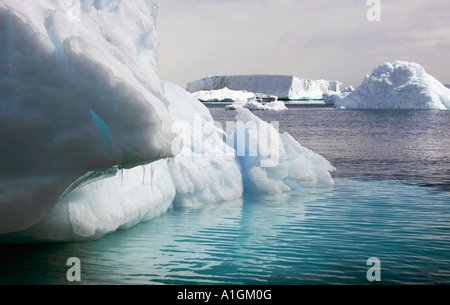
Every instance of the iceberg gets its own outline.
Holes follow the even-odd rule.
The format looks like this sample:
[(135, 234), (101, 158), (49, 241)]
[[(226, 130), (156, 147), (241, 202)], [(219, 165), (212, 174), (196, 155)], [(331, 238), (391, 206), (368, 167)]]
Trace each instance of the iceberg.
[[(164, 82), (167, 96), (170, 102), (169, 109), (174, 122), (173, 131), (179, 134), (179, 141), (173, 142), (182, 144), (182, 152), (169, 160), (169, 168), (176, 191), (176, 196), (173, 204), (188, 207), (199, 207), (205, 204), (216, 203), (241, 198), (243, 190), (241, 169), (236, 159), (236, 154), (234, 149), (226, 144), (227, 135), (223, 129), (217, 126), (207, 108), (184, 89), (170, 82)], [(178, 146), (173, 149), (178, 151)]]
[(201, 102), (218, 103), (231, 103), (230, 105), (226, 105), (225, 108), (229, 110), (235, 110), (241, 108), (245, 108), (253, 110), (262, 110), (283, 111), (288, 109), (283, 102), (278, 100), (278, 97), (266, 94), (259, 94), (242, 90), (231, 90), (225, 87), (225, 88), (216, 90), (206, 91), (198, 91), (191, 94)]
[(207, 91), (205, 90), (194, 92), (191, 94), (201, 102), (209, 102), (209, 103), (213, 102), (232, 103), (238, 101), (246, 101), (250, 99), (255, 99), (259, 97), (256, 93), (250, 92), (243, 90), (231, 90), (225, 87), (221, 89)]
[(207, 108), (187, 91), (170, 82), (161, 80), (158, 75), (157, 58), (158, 37), (156, 29), (157, 2), (147, 0), (121, 1), (81, 1), (79, 11), (74, 17), (73, 8), (64, 1), (49, 0), (35, 1), (2, 0), (0, 7), (0, 240), (9, 242), (94, 240), (114, 231), (127, 228), (162, 215), (175, 206), (194, 208), (239, 198), (246, 192), (261, 194), (283, 192), (298, 188), (319, 185), (330, 186), (334, 184), (330, 173), (334, 168), (326, 159), (302, 146), (287, 134), (280, 135), (272, 125), (262, 121), (245, 109), (238, 109), (236, 126), (230, 137), (213, 119)]
[(224, 131), (214, 126), (213, 120), (206, 107), (200, 103), (187, 92), (173, 83), (164, 82), (163, 87), (169, 102), (169, 110), (174, 123), (171, 131), (177, 131), (179, 139), (175, 138), (173, 144), (175, 150), (182, 150), (173, 158), (160, 160), (128, 169), (110, 169), (104, 172), (91, 172), (79, 179), (75, 185), (69, 189), (40, 222), (8, 238), (19, 240), (80, 241), (94, 240), (114, 231), (129, 228), (143, 221), (148, 221), (165, 213), (174, 206), (198, 208), (204, 205), (241, 198), (243, 193), (242, 177), (240, 167), (235, 157), (235, 151), (224, 142)]
[(167, 103), (157, 72), (157, 41), (154, 4), (150, 1), (84, 1), (80, 7), (80, 22), (69, 18), (73, 8), (67, 5), (67, 1), (2, 0), (0, 6), (0, 233), (24, 229), (38, 222), (60, 198), (61, 194), (73, 183), (88, 172), (104, 170), (114, 166), (129, 167), (172, 156), (171, 118), (167, 108)]
[(275, 96), (281, 100), (322, 99), (322, 95), (327, 91), (333, 91), (340, 92), (341, 83), (337, 81), (315, 80), (301, 79), (295, 76), (283, 75), (226, 75), (222, 76), (211, 76), (187, 83), (187, 91), (192, 93), (200, 91), (209, 91), (227, 88), (236, 91), (243, 90), (257, 94), (263, 94)]
[(283, 111), (288, 110), (288, 109), (283, 101), (277, 100), (267, 103), (258, 102), (257, 100), (253, 98), (254, 99), (244, 100), (238, 100), (233, 103), (230, 105), (225, 106), (225, 109), (230, 110), (235, 110), (244, 108), (252, 110), (278, 111)]
[(349, 86), (345, 88), (340, 92), (330, 91), (325, 92), (323, 95), (323, 100), (325, 104), (334, 105), (336, 104), (338, 99), (342, 99), (355, 90), (353, 87), (354, 86)]
[(366, 76), (363, 82), (354, 90), (340, 93), (341, 94), (326, 93), (325, 98), (329, 102), (334, 103), (336, 108), (341, 109), (450, 109), (450, 90), (432, 76), (425, 72), (425, 69), (417, 63), (401, 61), (396, 61), (392, 63), (387, 62), (375, 68), (371, 74)]
[(333, 186), (334, 182), (330, 174), (335, 169), (328, 160), (304, 147), (299, 143), (288, 133), (279, 134), (273, 125), (261, 120), (247, 109), (242, 108), (237, 110), (237, 124), (227, 143), (236, 149), (236, 153), (242, 168), (245, 191), (258, 195), (265, 194), (275, 194), (298, 189), (308, 186), (319, 186), (328, 187)]

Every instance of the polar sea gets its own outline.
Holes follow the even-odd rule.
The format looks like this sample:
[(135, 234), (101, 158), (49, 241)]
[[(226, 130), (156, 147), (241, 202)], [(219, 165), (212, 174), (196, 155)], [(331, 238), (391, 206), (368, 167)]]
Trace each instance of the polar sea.
[[(0, 284), (18, 284), (57, 285), (74, 284), (67, 280), (67, 260), (71, 257), (79, 258), (81, 265), (81, 284), (93, 285), (101, 284), (148, 285), (171, 284), (289, 285), (378, 284), (450, 284), (450, 136), (450, 111), (338, 110), (329, 107), (289, 105), (285, 112), (255, 111), (256, 115), (267, 122), (279, 122), (280, 131), (287, 131), (304, 146), (324, 156), (338, 169), (332, 174), (336, 185), (329, 188), (308, 188), (278, 195), (254, 196), (247, 193), (242, 199), (202, 207), (198, 209), (176, 208), (159, 217), (126, 230), (115, 232), (96, 241), (86, 242), (30, 244), (24, 245), (0, 245)], [(226, 111), (222, 105), (209, 105), (212, 116), (224, 126), (227, 121), (234, 121), (235, 111)], [(369, 258), (379, 258), (380, 282), (369, 282), (367, 274), (371, 266), (367, 264)]]

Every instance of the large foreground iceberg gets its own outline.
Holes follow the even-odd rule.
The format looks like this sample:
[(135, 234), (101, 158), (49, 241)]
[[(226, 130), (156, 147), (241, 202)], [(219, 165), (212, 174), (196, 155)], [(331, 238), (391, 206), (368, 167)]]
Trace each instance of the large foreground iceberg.
[(171, 144), (174, 136), (171, 132), (172, 121), (167, 108), (167, 101), (157, 74), (156, 64), (157, 38), (155, 24), (155, 8), (152, 1), (81, 1), (79, 21), (71, 15), (74, 8), (67, 5), (68, 1), (44, 0), (1, 0), (0, 8), (0, 233), (23, 229), (39, 221), (58, 200), (63, 192), (75, 181), (88, 172), (107, 169), (113, 166), (126, 167), (142, 164), (173, 155)]
[(242, 173), (235, 157), (235, 150), (224, 143), (224, 131), (215, 127), (213, 120), (206, 107), (181, 88), (169, 82), (165, 82), (164, 87), (169, 103), (170, 115), (174, 122), (172, 130), (180, 135), (173, 140), (174, 149), (182, 152), (173, 158), (161, 160), (128, 169), (111, 169), (104, 171), (91, 172), (77, 181), (38, 224), (34, 225), (23, 231), (8, 237), (8, 240), (35, 239), (64, 241), (97, 239), (108, 233), (129, 228), (140, 222), (150, 220), (165, 213), (175, 205), (194, 208), (207, 204), (216, 203), (239, 198), (243, 195)]
[(202, 205), (240, 198), (245, 191), (260, 194), (281, 192), (312, 185), (333, 185), (331, 164), (322, 157), (303, 147), (287, 134), (281, 135), (272, 127), (244, 109), (238, 111), (236, 126), (231, 137), (215, 123), (206, 107), (185, 90), (169, 82), (160, 81), (157, 72), (157, 36), (155, 22), (157, 7), (156, 2), (147, 0), (119, 1), (81, 1), (79, 15), (73, 15), (74, 8), (59, 0), (26, 1), (4, 0), (0, 6), (0, 240), (17, 242), (31, 239), (65, 241), (78, 240), (92, 240), (119, 229), (125, 229), (163, 214), (175, 205), (197, 208)]
[(208, 91), (226, 88), (237, 91), (242, 90), (259, 94), (273, 95), (283, 100), (318, 99), (322, 99), (323, 92), (332, 91), (340, 92), (341, 83), (334, 81), (301, 79), (295, 76), (281, 75), (226, 75), (222, 76), (211, 76), (188, 83), (187, 90), (192, 93), (200, 91)]
[(337, 108), (342, 109), (450, 109), (450, 90), (432, 76), (426, 73), (423, 67), (416, 63), (401, 61), (396, 61), (392, 63), (387, 62), (375, 68), (371, 74), (366, 76), (364, 80), (355, 90), (351, 90), (337, 94), (333, 92), (325, 93), (325, 100), (334, 103)]

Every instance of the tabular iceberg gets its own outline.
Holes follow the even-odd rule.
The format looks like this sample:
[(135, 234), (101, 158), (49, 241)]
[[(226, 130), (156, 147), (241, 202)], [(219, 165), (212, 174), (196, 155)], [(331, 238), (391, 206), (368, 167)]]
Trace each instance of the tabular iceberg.
[(334, 81), (301, 79), (295, 76), (281, 75), (227, 75), (223, 76), (211, 76), (195, 81), (188, 83), (187, 87), (187, 91), (191, 92), (217, 90), (225, 88), (232, 90), (244, 90), (248, 92), (252, 92), (258, 94), (265, 94), (275, 96), (282, 100), (318, 99), (322, 99), (323, 92), (332, 91), (340, 92), (341, 83)]
[[(246, 110), (239, 110), (237, 117), (245, 126), (238, 124), (231, 140), (214, 122), (207, 108), (185, 90), (169, 82), (161, 81), (157, 73), (157, 36), (155, 23), (157, 2), (145, 0), (123, 1), (81, 1), (80, 22), (68, 18), (70, 10), (65, 1), (43, 0), (14, 1), (4, 0), (0, 7), (0, 240), (14, 241), (34, 239), (62, 241), (98, 239), (105, 234), (157, 217), (175, 205), (193, 207), (240, 198), (244, 192), (267, 193), (286, 191), (296, 187), (321, 184), (332, 185), (331, 164), (320, 156), (304, 148), (288, 135), (280, 135)], [(267, 130), (272, 130), (270, 140), (281, 145), (266, 146)], [(257, 147), (255, 155), (242, 151), (243, 147)], [(262, 127), (263, 132), (255, 132), (255, 126)]]
[(416, 63), (401, 61), (396, 61), (392, 63), (387, 62), (375, 68), (371, 75), (367, 75), (363, 82), (353, 91), (350, 90), (339, 94), (333, 93), (325, 93), (324, 98), (329, 102), (333, 102), (338, 109), (450, 109), (450, 90), (430, 75), (426, 73), (423, 67)]

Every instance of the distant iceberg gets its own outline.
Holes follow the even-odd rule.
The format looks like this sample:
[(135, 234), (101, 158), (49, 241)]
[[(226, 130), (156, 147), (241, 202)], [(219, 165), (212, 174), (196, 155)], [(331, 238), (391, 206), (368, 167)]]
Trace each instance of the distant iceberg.
[(188, 83), (187, 90), (192, 93), (200, 91), (208, 91), (226, 88), (237, 91), (242, 90), (259, 94), (263, 94), (275, 96), (281, 100), (322, 99), (323, 93), (330, 91), (340, 92), (341, 83), (337, 81), (315, 80), (301, 79), (295, 76), (281, 75), (226, 75), (224, 76), (211, 76)]
[(250, 99), (257, 99), (258, 97), (257, 93), (250, 92), (243, 90), (231, 90), (225, 87), (225, 88), (214, 90), (206, 90), (193, 92), (192, 95), (200, 101), (203, 102), (216, 103), (214, 102), (231, 103), (238, 101), (246, 101)]
[(371, 75), (367, 75), (363, 82), (353, 91), (348, 91), (337, 94), (335, 93), (325, 93), (324, 98), (330, 103), (334, 103), (336, 108), (341, 109), (450, 109), (450, 90), (430, 75), (426, 73), (423, 67), (413, 62), (397, 61), (391, 63), (387, 62), (375, 68)]
[(245, 101), (243, 100), (238, 100), (233, 103), (224, 107), (228, 110), (246, 109), (253, 110), (276, 111), (284, 111), (288, 110), (288, 109), (283, 101), (277, 100), (267, 103), (262, 103), (253, 98)]
[(237, 122), (231, 137), (214, 122), (207, 108), (187, 91), (169, 82), (163, 82), (157, 74), (158, 38), (155, 23), (158, 1), (141, 0), (125, 1), (110, 0), (82, 2), (79, 20), (74, 20), (67, 2), (48, 0), (3, 0), (0, 4), (0, 154), (0, 240), (10, 242), (28, 241), (32, 239), (58, 241), (93, 240), (120, 229), (126, 229), (165, 213), (174, 206), (198, 207), (202, 205), (240, 198), (244, 192), (259, 194), (284, 192), (295, 188), (321, 185), (330, 186), (334, 184), (330, 172), (335, 169), (326, 159), (302, 146), (287, 134), (280, 135), (277, 130), (250, 113), (247, 109), (238, 109)]
[(340, 92), (330, 91), (325, 92), (323, 95), (323, 100), (325, 104), (334, 105), (335, 105), (337, 100), (345, 97), (352, 92), (356, 91), (355, 90), (352, 86), (349, 86), (345, 88)]
[(242, 108), (246, 108), (252, 110), (284, 111), (288, 109), (283, 101), (278, 100), (278, 97), (266, 94), (259, 94), (242, 90), (231, 90), (227, 88), (222, 89), (206, 91), (198, 91), (191, 94), (201, 102), (214, 103), (229, 103), (224, 108), (228, 110), (234, 110)]
[(197, 91), (192, 93), (193, 96), (202, 102), (216, 103), (217, 102), (227, 103), (231, 103), (239, 101), (246, 101), (252, 99), (254, 99), (260, 102), (267, 102), (274, 101), (278, 99), (278, 97), (273, 95), (250, 92), (243, 90), (231, 90), (226, 87), (224, 88), (215, 90), (211, 90)]

